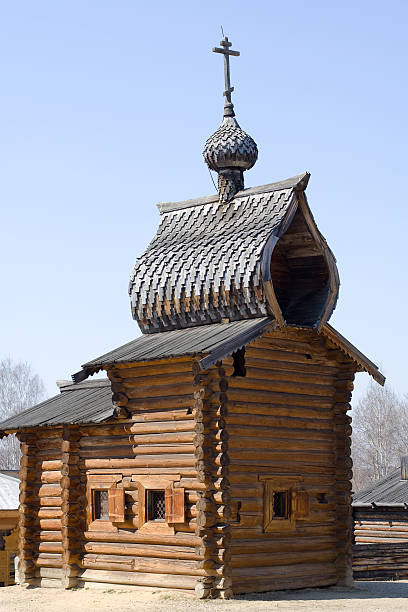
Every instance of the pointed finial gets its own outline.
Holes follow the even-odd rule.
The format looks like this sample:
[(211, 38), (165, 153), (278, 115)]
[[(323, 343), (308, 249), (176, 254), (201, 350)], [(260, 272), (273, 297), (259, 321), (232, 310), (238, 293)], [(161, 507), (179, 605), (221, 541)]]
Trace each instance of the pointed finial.
[[(230, 49), (232, 43), (228, 39), (228, 37), (223, 35), (223, 38), (220, 42), (221, 47), (214, 47), (212, 52), (224, 54), (224, 68), (225, 86), (225, 90), (223, 94), (226, 98), (224, 106), (224, 117), (234, 117), (235, 115), (233, 108), (233, 105), (231, 101), (231, 93), (235, 90), (230, 84), (230, 71), (229, 56), (239, 56), (241, 52)], [(223, 33), (223, 30), (221, 25), (221, 29)]]

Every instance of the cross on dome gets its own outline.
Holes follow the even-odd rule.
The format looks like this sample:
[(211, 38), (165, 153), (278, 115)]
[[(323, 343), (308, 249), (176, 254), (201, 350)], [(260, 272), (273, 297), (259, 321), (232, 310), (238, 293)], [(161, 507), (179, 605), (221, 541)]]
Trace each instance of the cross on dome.
[(220, 42), (222, 48), (218, 47), (213, 47), (213, 52), (223, 54), (224, 56), (224, 70), (225, 86), (225, 90), (223, 94), (226, 98), (224, 109), (224, 117), (229, 116), (233, 117), (235, 114), (233, 109), (233, 105), (231, 101), (231, 94), (234, 90), (234, 87), (231, 87), (230, 82), (230, 71), (229, 56), (239, 56), (241, 52), (230, 49), (232, 44), (225, 35)]

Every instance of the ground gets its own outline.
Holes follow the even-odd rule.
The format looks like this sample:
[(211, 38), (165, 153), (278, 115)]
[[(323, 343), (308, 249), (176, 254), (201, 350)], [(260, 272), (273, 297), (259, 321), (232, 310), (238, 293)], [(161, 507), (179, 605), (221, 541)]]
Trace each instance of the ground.
[(118, 592), (108, 588), (99, 590), (83, 589), (68, 591), (61, 589), (28, 588), (17, 586), (0, 588), (0, 612), (48, 612), (53, 609), (62, 612), (116, 612), (132, 612), (140, 610), (144, 612), (202, 612), (249, 612), (258, 611), (265, 612), (279, 610), (290, 612), (319, 610), (326, 611), (349, 610), (355, 612), (371, 612), (384, 611), (389, 612), (404, 611), (408, 610), (408, 581), (396, 582), (356, 582), (355, 588), (345, 588), (309, 589), (300, 591), (284, 591), (242, 596), (237, 599), (226, 601), (198, 601), (190, 596), (154, 590)]

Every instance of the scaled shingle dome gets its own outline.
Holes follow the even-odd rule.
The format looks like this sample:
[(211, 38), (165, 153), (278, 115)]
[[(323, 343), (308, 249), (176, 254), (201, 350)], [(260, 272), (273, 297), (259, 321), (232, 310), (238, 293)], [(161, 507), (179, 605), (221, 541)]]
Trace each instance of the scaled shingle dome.
[(247, 170), (253, 167), (258, 158), (258, 151), (256, 143), (246, 132), (242, 130), (234, 117), (224, 117), (221, 125), (218, 129), (206, 142), (203, 153), (204, 158), (206, 163), (210, 169), (218, 172), (223, 169), (230, 168), (237, 168), (243, 170)]

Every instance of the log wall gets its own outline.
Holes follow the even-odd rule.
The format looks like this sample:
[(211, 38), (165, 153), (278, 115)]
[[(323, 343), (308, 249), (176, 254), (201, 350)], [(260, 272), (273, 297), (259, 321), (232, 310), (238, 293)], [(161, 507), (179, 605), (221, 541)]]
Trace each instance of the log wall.
[[(350, 420), (346, 413), (349, 408), (354, 370), (339, 352), (328, 348), (325, 342), (314, 332), (288, 330), (271, 332), (247, 347), (245, 354), (246, 373), (244, 377), (232, 376), (233, 358), (224, 361), (229, 378), (227, 427), (229, 435), (230, 474), (232, 507), (238, 508), (236, 520), (231, 523), (232, 537), (232, 580), (234, 593), (329, 585), (349, 581), (351, 574), (351, 544), (350, 485), (351, 471), (350, 448)], [(300, 475), (299, 489), (308, 492), (310, 507), (308, 515), (296, 521), (296, 529), (270, 533), (264, 533), (263, 498), (264, 486), (259, 477), (264, 475), (296, 477)]]
[[(202, 372), (196, 359), (186, 358), (111, 367), (108, 372), (119, 416), (106, 423), (34, 429), (19, 433), (22, 442), (20, 532), (20, 575), (27, 584), (64, 587), (101, 584), (194, 590), (199, 597), (229, 597), (234, 593), (329, 585), (347, 581), (351, 576), (350, 451), (350, 420), (347, 414), (355, 366), (336, 349), (330, 347), (316, 332), (288, 329), (269, 333), (245, 348), (246, 376), (233, 376), (233, 357)], [(308, 514), (297, 518), (294, 531), (264, 532), (263, 476), (299, 477), (299, 487), (310, 501)], [(184, 492), (185, 510), (184, 523), (149, 529), (139, 528), (143, 506), (139, 498), (140, 480), (167, 477)], [(111, 478), (124, 492), (124, 518), (119, 524), (102, 521), (95, 527), (85, 510), (89, 505), (89, 478)]]
[[(23, 456), (21, 475), (21, 501), (20, 572), (25, 582), (43, 586), (62, 586), (66, 588), (87, 583), (104, 583), (190, 590), (195, 588), (198, 579), (207, 575), (206, 558), (201, 546), (201, 539), (196, 535), (199, 495), (204, 486), (197, 477), (194, 438), (195, 434), (194, 407), (194, 377), (191, 360), (175, 360), (170, 363), (157, 363), (150, 367), (140, 365), (124, 368), (116, 367), (109, 373), (121, 416), (113, 422), (62, 428), (40, 428), (21, 434)], [(185, 488), (185, 523), (175, 525), (174, 534), (138, 531), (138, 478), (166, 474), (179, 476), (176, 486)], [(85, 518), (87, 483), (90, 475), (118, 475), (125, 492), (125, 522), (105, 531), (88, 529)]]
[(355, 579), (364, 580), (395, 580), (408, 578), (408, 511), (401, 507), (378, 507), (374, 508), (354, 507), (353, 511), (354, 519), (354, 533), (355, 543), (353, 547), (353, 573)]

